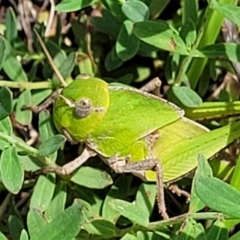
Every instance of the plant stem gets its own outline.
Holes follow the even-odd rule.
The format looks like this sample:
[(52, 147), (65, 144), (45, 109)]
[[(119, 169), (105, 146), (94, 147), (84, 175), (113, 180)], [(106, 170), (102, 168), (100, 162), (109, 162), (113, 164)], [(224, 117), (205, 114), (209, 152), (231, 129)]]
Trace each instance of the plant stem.
[(184, 214), (165, 220), (149, 223), (148, 227), (146, 227), (135, 225), (129, 228), (123, 229), (118, 231), (118, 236), (123, 236), (127, 233), (129, 232), (146, 231), (155, 231), (164, 229), (167, 230), (166, 226), (167, 227), (175, 224), (181, 223), (187, 219), (188, 218), (192, 218), (196, 220), (208, 220), (227, 219), (234, 219), (236, 218), (232, 217), (226, 215), (222, 213), (216, 212), (209, 212), (203, 213), (205, 212), (202, 212), (198, 213), (188, 213)]
[(52, 86), (51, 82), (47, 81), (41, 82), (14, 82), (5, 80), (1, 80), (0, 82), (0, 86), (6, 86), (10, 88), (16, 88), (21, 89), (19, 88), (31, 90), (36, 89), (51, 89), (52, 87)]
[(210, 8), (209, 10), (209, 6), (207, 6), (207, 8), (201, 22), (200, 29), (199, 29), (197, 37), (195, 43), (194, 43), (192, 48), (188, 56), (185, 57), (182, 62), (179, 69), (178, 73), (174, 82), (175, 87), (176, 86), (179, 86), (190, 64), (193, 57), (195, 51), (198, 47), (203, 35), (205, 27), (206, 27), (206, 19), (209, 14)]
[(39, 150), (28, 145), (20, 139), (15, 136), (11, 136), (3, 132), (0, 132), (0, 139), (7, 142), (12, 145), (14, 145), (26, 152), (30, 155), (35, 157), (45, 166), (55, 166), (55, 163), (50, 160), (49, 158), (45, 157), (39, 156), (38, 151)]

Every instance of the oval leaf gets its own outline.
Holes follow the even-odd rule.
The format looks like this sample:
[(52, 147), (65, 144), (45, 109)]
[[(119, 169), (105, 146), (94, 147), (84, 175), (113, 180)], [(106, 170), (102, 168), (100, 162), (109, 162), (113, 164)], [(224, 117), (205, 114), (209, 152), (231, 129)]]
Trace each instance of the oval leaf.
[(131, 58), (137, 53), (139, 45), (139, 40), (132, 34), (132, 30), (133, 24), (131, 21), (127, 20), (125, 20), (121, 28), (117, 39), (116, 46), (116, 52), (118, 56), (121, 60), (125, 61)]
[(195, 107), (199, 106), (202, 102), (202, 100), (198, 94), (191, 89), (187, 87), (183, 86), (181, 87), (173, 86), (172, 88), (172, 92), (174, 95), (178, 100), (178, 101), (186, 107)]
[(240, 220), (240, 192), (236, 189), (232, 187), (228, 184), (219, 179), (212, 177), (208, 177), (198, 176), (200, 177), (196, 178), (195, 185), (195, 189), (198, 196), (207, 206), (215, 210), (226, 214), (236, 218)]
[(228, 19), (235, 23), (236, 25), (240, 25), (240, 21), (239, 17), (240, 13), (240, 7), (234, 6), (233, 4), (229, 4), (215, 3), (217, 4), (212, 4), (211, 7), (218, 12)]
[(43, 215), (39, 210), (35, 209), (30, 209), (27, 216), (27, 225), (29, 233), (32, 239), (35, 235), (36, 237), (40, 232), (47, 224), (47, 222)]
[(17, 22), (15, 13), (11, 7), (7, 9), (6, 16), (6, 27), (5, 36), (6, 38), (10, 43), (13, 46), (17, 38), (18, 32), (17, 26)]
[(174, 52), (181, 54), (186, 55), (188, 54), (186, 45), (177, 32), (172, 30), (165, 21), (143, 21), (143, 22), (139, 22), (134, 24), (133, 32), (139, 39), (146, 43), (159, 49), (162, 49), (167, 51)]
[(123, 216), (127, 218), (132, 221), (132, 222), (140, 225), (141, 226), (147, 227), (149, 222), (148, 219), (148, 214), (145, 213), (147, 212), (143, 212), (140, 210), (142, 209), (137, 206), (136, 206), (129, 202), (118, 199), (115, 199), (109, 202), (110, 207), (117, 211), (118, 212)]
[(96, 0), (77, 0), (79, 1), (71, 0), (67, 0), (63, 1), (56, 6), (56, 10), (62, 12), (70, 12), (79, 10), (83, 8), (91, 5), (95, 3), (96, 2), (98, 1)]
[(46, 210), (50, 203), (52, 199), (54, 193), (55, 187), (55, 175), (53, 174), (49, 174), (45, 176), (41, 175), (38, 179), (33, 192), (30, 202), (30, 208), (35, 209), (36, 209), (42, 212)]
[(17, 59), (11, 46), (9, 42), (8, 41), (3, 39), (6, 47), (5, 52), (4, 51), (5, 57), (3, 63), (3, 69), (4, 71), (11, 80), (21, 82), (27, 82), (28, 80), (26, 73), (22, 67), (22, 65), (18, 59)]
[(105, 171), (98, 169), (85, 166), (87, 167), (85, 167), (83, 166), (76, 171), (70, 180), (82, 186), (95, 189), (102, 189), (112, 184), (113, 182), (111, 176)]
[(31, 123), (32, 117), (32, 111), (28, 110), (24, 110), (21, 108), (25, 105), (31, 104), (31, 94), (30, 90), (24, 90), (20, 95), (17, 102), (16, 111), (16, 121), (24, 125), (29, 125)]
[[(207, 160), (204, 155), (200, 154), (199, 153), (198, 160), (198, 167), (196, 171), (195, 176), (193, 180), (194, 183), (196, 179), (199, 176), (212, 176), (213, 175), (212, 170)], [(205, 205), (199, 198), (196, 193), (194, 188), (195, 184), (192, 184), (191, 195), (191, 199), (190, 203), (189, 212), (197, 212), (204, 208), (205, 206)]]
[(116, 53), (116, 50), (114, 46), (107, 55), (105, 59), (105, 60), (104, 64), (107, 70), (108, 71), (112, 71), (116, 69), (122, 65), (123, 63), (123, 62), (118, 56)]
[(219, 60), (225, 59), (238, 62), (239, 60), (240, 62), (240, 46), (239, 44), (231, 43), (217, 43), (219, 44), (214, 44), (206, 46), (196, 51), (196, 54), (200, 54), (195, 56), (197, 57), (205, 57), (213, 59), (221, 59)]
[(42, 156), (47, 156), (57, 151), (66, 139), (65, 138), (63, 135), (58, 134), (50, 138), (42, 143), (41, 144), (39, 147), (39, 155)]
[(218, 219), (211, 227), (208, 232), (207, 237), (207, 239), (217, 239), (226, 240), (230, 239), (228, 237), (228, 230), (224, 222), (224, 220), (220, 219)]
[[(10, 136), (12, 133), (12, 129), (13, 131), (11, 121), (9, 117), (5, 117), (4, 119), (0, 121), (0, 132), (7, 134)], [(0, 150), (4, 150), (4, 149), (9, 147), (10, 146), (9, 142), (8, 142), (4, 140), (0, 139)]]
[(4, 185), (11, 193), (16, 194), (18, 193), (21, 188), (24, 178), (24, 171), (22, 166), (19, 160), (15, 147), (11, 147), (7, 149), (6, 149), (2, 152), (0, 164), (0, 169), (2, 181)]
[(143, 2), (139, 1), (126, 1), (122, 6), (122, 10), (126, 17), (131, 20), (131, 21), (136, 22), (147, 20), (148, 20), (149, 16), (149, 10), (148, 8)]
[(118, 230), (113, 223), (104, 219), (97, 219), (95, 220), (94, 220), (89, 223), (84, 225), (84, 229), (86, 229), (88, 233), (95, 235), (100, 235), (102, 239), (104, 239), (115, 238), (113, 237), (117, 235)]
[(45, 217), (49, 220), (47, 221), (52, 221), (60, 212), (64, 211), (65, 206), (66, 202), (67, 194), (66, 182), (62, 181), (61, 181), (57, 183), (55, 191), (54, 190), (54, 195), (53, 199), (49, 205), (45, 212)]
[(2, 87), (0, 90), (0, 120), (1, 120), (8, 116), (12, 111), (12, 92), (6, 87)]
[(61, 213), (51, 222), (43, 228), (41, 230), (37, 237), (31, 238), (33, 240), (44, 240), (48, 239), (55, 240), (61, 240), (72, 239), (76, 236), (80, 229), (83, 221), (83, 219), (80, 206), (78, 204), (74, 204)]
[(2, 65), (5, 58), (5, 54), (4, 54), (6, 49), (5, 42), (5, 40), (4, 39), (0, 37), (0, 53), (1, 51), (0, 60), (0, 71), (2, 69)]

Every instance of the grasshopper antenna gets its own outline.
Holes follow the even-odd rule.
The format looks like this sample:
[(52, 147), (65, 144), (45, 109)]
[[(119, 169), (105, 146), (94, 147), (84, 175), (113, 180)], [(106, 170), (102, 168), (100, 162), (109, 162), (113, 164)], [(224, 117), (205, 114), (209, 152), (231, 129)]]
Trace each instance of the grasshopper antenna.
[(35, 28), (34, 30), (33, 30), (36, 35), (41, 46), (45, 54), (53, 69), (61, 83), (62, 83), (63, 87), (66, 87), (67, 85), (66, 81), (65, 81), (60, 72), (54, 63), (54, 62), (42, 39), (36, 30)]

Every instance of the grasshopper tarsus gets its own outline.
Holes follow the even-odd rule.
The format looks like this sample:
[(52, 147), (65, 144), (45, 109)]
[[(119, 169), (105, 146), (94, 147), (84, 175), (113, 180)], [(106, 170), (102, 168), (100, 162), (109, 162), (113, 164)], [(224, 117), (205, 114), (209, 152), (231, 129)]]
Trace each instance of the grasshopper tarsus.
[(187, 197), (186, 198), (186, 202), (188, 203), (190, 200), (191, 196), (188, 192), (181, 189), (175, 184), (172, 184), (168, 186), (168, 189), (173, 193), (180, 197), (181, 196)]

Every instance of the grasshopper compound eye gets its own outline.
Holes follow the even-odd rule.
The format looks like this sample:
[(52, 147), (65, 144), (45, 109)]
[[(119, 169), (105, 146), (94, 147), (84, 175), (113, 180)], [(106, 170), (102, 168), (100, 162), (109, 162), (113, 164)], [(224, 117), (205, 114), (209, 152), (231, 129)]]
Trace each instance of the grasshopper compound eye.
[(87, 98), (83, 98), (81, 99), (77, 102), (76, 103), (74, 108), (74, 112), (76, 116), (80, 118), (84, 118), (88, 116), (92, 110), (92, 105), (91, 101)]

